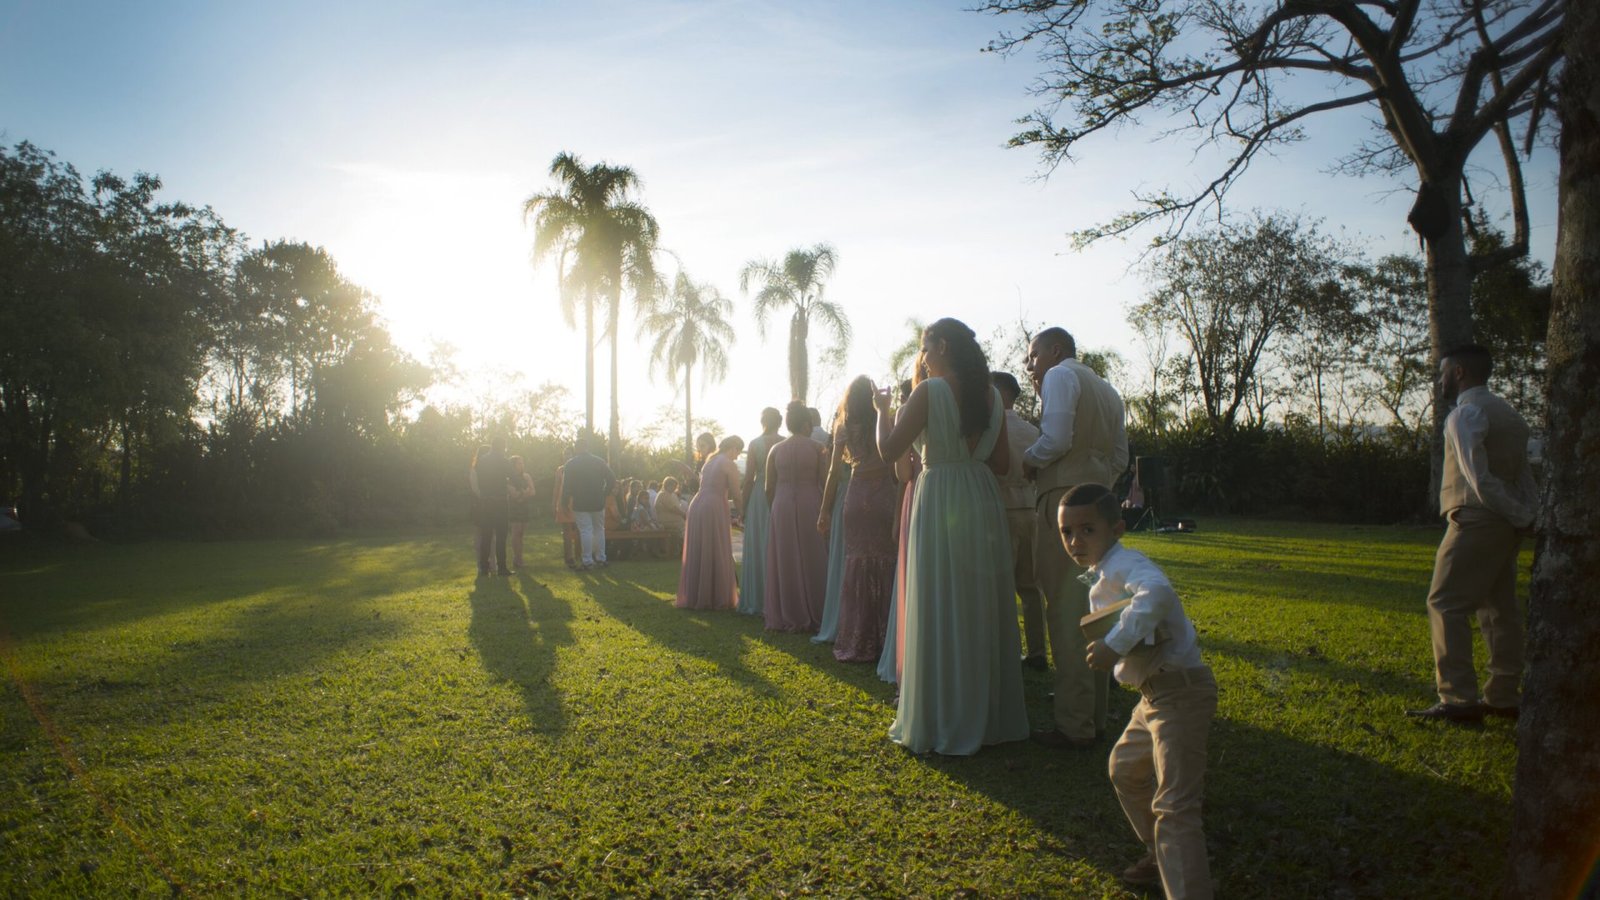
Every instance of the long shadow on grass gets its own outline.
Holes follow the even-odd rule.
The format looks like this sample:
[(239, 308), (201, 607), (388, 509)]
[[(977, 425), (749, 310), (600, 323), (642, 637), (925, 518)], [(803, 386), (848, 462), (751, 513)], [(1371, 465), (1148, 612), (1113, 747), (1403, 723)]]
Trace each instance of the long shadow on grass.
[[(1206, 656), (1224, 656), (1236, 658), (1266, 672), (1303, 677), (1310, 680), (1331, 680), (1345, 683), (1368, 693), (1389, 695), (1414, 701), (1432, 697), (1435, 686), (1426, 679), (1393, 671), (1359, 667), (1325, 656), (1314, 646), (1298, 652), (1288, 652), (1281, 649), (1231, 639), (1208, 633), (1204, 638), (1204, 652)], [(1423, 644), (1418, 653), (1426, 654), (1428, 649)]]
[(748, 668), (740, 657), (741, 644), (728, 638), (735, 633), (785, 654), (829, 678), (869, 692), (887, 695), (894, 690), (877, 680), (872, 666), (843, 664), (833, 658), (830, 646), (810, 643), (808, 636), (765, 631), (763, 619), (726, 611), (680, 610), (648, 589), (644, 582), (617, 576), (613, 565), (606, 576), (596, 579), (598, 589), (592, 594), (597, 603), (613, 617), (670, 648), (695, 655), (715, 665), (721, 674), (767, 697), (781, 694), (766, 678)]
[[(1492, 896), (1501, 880), (1509, 809), (1505, 799), (1440, 779), (1408, 774), (1368, 758), (1219, 717), (1214, 723), (1209, 744), (1205, 821), (1217, 896), (1251, 898), (1434, 896)], [(1105, 768), (1114, 735), (1091, 751), (1048, 751), (1026, 742), (990, 747), (972, 758), (926, 757), (925, 765), (1029, 818), (1047, 836), (1038, 849), (1040, 866), (1069, 866), (1081, 861), (1112, 878), (1143, 852), (1117, 803)]]
[(777, 687), (745, 665), (740, 656), (742, 644), (733, 635), (749, 635), (751, 620), (732, 611), (700, 611), (680, 610), (635, 580), (614, 574), (616, 566), (612, 566), (604, 576), (594, 576), (590, 596), (608, 615), (670, 649), (696, 656), (713, 665), (719, 674), (760, 696), (777, 697), (781, 694)]
[(569, 626), (572, 616), (571, 605), (555, 596), (544, 584), (524, 574), (517, 577), (515, 584), (502, 577), (479, 577), (469, 597), (471, 616), (467, 634), (489, 674), (517, 685), (537, 730), (555, 735), (566, 728), (566, 716), (559, 694), (548, 681), (555, 668), (558, 648), (574, 642)]
[(381, 596), (433, 582), (456, 567), (471, 565), (465, 552), (437, 539), (411, 540), (362, 539), (312, 543), (305, 541), (266, 541), (198, 543), (154, 542), (142, 545), (45, 547), (26, 558), (10, 558), (0, 565), (0, 592), (7, 600), (0, 613), (16, 639), (61, 632), (100, 630), (256, 595), (337, 597), (341, 599)]

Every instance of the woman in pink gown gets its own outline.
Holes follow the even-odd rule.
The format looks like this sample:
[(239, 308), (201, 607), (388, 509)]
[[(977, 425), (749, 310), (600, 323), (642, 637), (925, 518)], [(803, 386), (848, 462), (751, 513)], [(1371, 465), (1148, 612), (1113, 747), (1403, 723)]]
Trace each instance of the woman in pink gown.
[(707, 460), (700, 474), (700, 488), (689, 504), (686, 518), (681, 571), (675, 604), (679, 608), (706, 610), (734, 609), (737, 605), (738, 593), (732, 550), (730, 504), (740, 505), (739, 473), (735, 462), (744, 449), (743, 438), (730, 436), (722, 440), (718, 451)]
[(767, 542), (764, 611), (766, 629), (811, 634), (819, 629), (826, 595), (827, 545), (816, 527), (827, 464), (825, 446), (809, 437), (812, 425), (811, 415), (803, 402), (790, 402), (784, 419), (791, 436), (773, 447), (767, 456), (766, 489), (772, 508)]
[[(863, 375), (850, 382), (833, 431), (834, 446), (823, 510), (817, 521), (818, 531), (827, 533), (833, 520), (831, 504), (843, 503), (843, 580), (838, 601), (838, 624), (834, 654), (842, 662), (877, 662), (883, 650), (891, 600), (894, 595), (897, 547), (894, 526), (898, 494), (892, 466), (879, 457), (875, 440), (877, 413), (873, 404), (874, 384)], [(853, 473), (842, 495), (834, 488), (848, 463)]]

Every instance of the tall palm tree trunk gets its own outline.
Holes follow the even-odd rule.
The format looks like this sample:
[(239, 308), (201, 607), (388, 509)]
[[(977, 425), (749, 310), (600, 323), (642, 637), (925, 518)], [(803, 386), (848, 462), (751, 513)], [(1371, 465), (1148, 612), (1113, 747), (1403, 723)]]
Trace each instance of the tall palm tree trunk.
[(692, 467), (693, 461), (692, 410), (691, 371), (692, 365), (686, 362), (684, 379), (685, 399), (685, 459)]
[(809, 377), (807, 347), (808, 321), (803, 311), (797, 309), (791, 320), (789, 351), (789, 363), (791, 386), (794, 399), (804, 403), (808, 402)]
[(610, 338), (610, 405), (608, 462), (614, 470), (618, 469), (620, 457), (620, 428), (618, 371), (619, 367), (619, 337), (620, 325), (619, 321), (621, 298), (620, 271), (612, 300)]
[(594, 355), (595, 342), (594, 337), (594, 305), (592, 295), (585, 300), (585, 413), (585, 429), (591, 436), (594, 431), (594, 374), (595, 370)]

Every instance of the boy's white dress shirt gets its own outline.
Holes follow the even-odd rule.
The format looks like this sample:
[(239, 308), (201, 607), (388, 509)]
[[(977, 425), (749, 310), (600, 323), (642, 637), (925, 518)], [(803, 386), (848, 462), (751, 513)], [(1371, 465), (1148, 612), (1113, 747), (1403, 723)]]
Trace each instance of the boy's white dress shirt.
[[(1084, 579), (1092, 578), (1089, 597), (1092, 610), (1099, 610), (1130, 597), (1133, 601), (1120, 615), (1118, 622), (1104, 638), (1104, 643), (1123, 656), (1114, 667), (1115, 676), (1121, 683), (1137, 686), (1157, 672), (1199, 667), (1204, 664), (1199, 651), (1196, 631), (1184, 611), (1180, 599), (1159, 567), (1143, 554), (1119, 543), (1114, 544), (1096, 566), (1089, 569)], [(1158, 626), (1163, 627), (1169, 638), (1156, 643), (1155, 636)]]

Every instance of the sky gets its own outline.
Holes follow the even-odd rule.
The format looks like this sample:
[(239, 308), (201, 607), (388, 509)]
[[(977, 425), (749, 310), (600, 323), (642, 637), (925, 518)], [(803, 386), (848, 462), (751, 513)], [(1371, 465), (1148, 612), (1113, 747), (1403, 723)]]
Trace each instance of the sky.
[[(1004, 57), (981, 50), (1007, 22), (969, 11), (970, 1), (784, 3), (771, 0), (647, 2), (404, 2), (144, 3), (0, 0), (0, 141), (37, 143), (83, 171), (151, 172), (163, 178), (166, 198), (210, 206), (254, 241), (290, 239), (327, 247), (346, 277), (373, 292), (396, 343), (423, 360), (440, 344), (452, 345), (463, 383), (435, 392), (439, 400), (512, 398), (520, 386), (560, 383), (581, 410), (583, 339), (560, 319), (553, 266), (531, 264), (522, 201), (556, 187), (547, 170), (558, 152), (634, 168), (667, 247), (693, 279), (713, 284), (736, 305), (729, 378), (695, 390), (694, 412), (749, 437), (763, 407), (789, 400), (784, 320), (760, 337), (737, 275), (746, 263), (827, 241), (839, 256), (826, 296), (845, 308), (855, 331), (845, 366), (832, 372), (813, 365), (811, 404), (831, 407), (851, 376), (886, 374), (889, 354), (910, 335), (905, 320), (956, 316), (985, 336), (1021, 321), (1067, 326), (1084, 349), (1119, 351), (1136, 372), (1143, 353), (1125, 314), (1145, 290), (1136, 264), (1151, 232), (1073, 252), (1068, 235), (1130, 208), (1134, 191), (1201, 185), (1215, 173), (1186, 143), (1159, 139), (1160, 121), (1085, 143), (1077, 160), (1047, 173), (1035, 151), (1005, 147), (1017, 120), (1040, 102), (1028, 92), (1041, 67), (1030, 53)], [(1344, 112), (1310, 124), (1308, 140), (1255, 166), (1229, 198), (1231, 208), (1283, 210), (1316, 219), (1373, 255), (1417, 250), (1404, 218), (1412, 197), (1400, 182), (1328, 174), (1366, 121)], [(620, 360), (624, 432), (682, 415), (682, 398), (651, 367), (630, 315), (625, 317)], [(1549, 261), (1555, 236), (1554, 162), (1542, 152), (1529, 167), (1534, 257)], [(596, 423), (605, 427), (608, 389), (605, 347), (597, 354)]]

